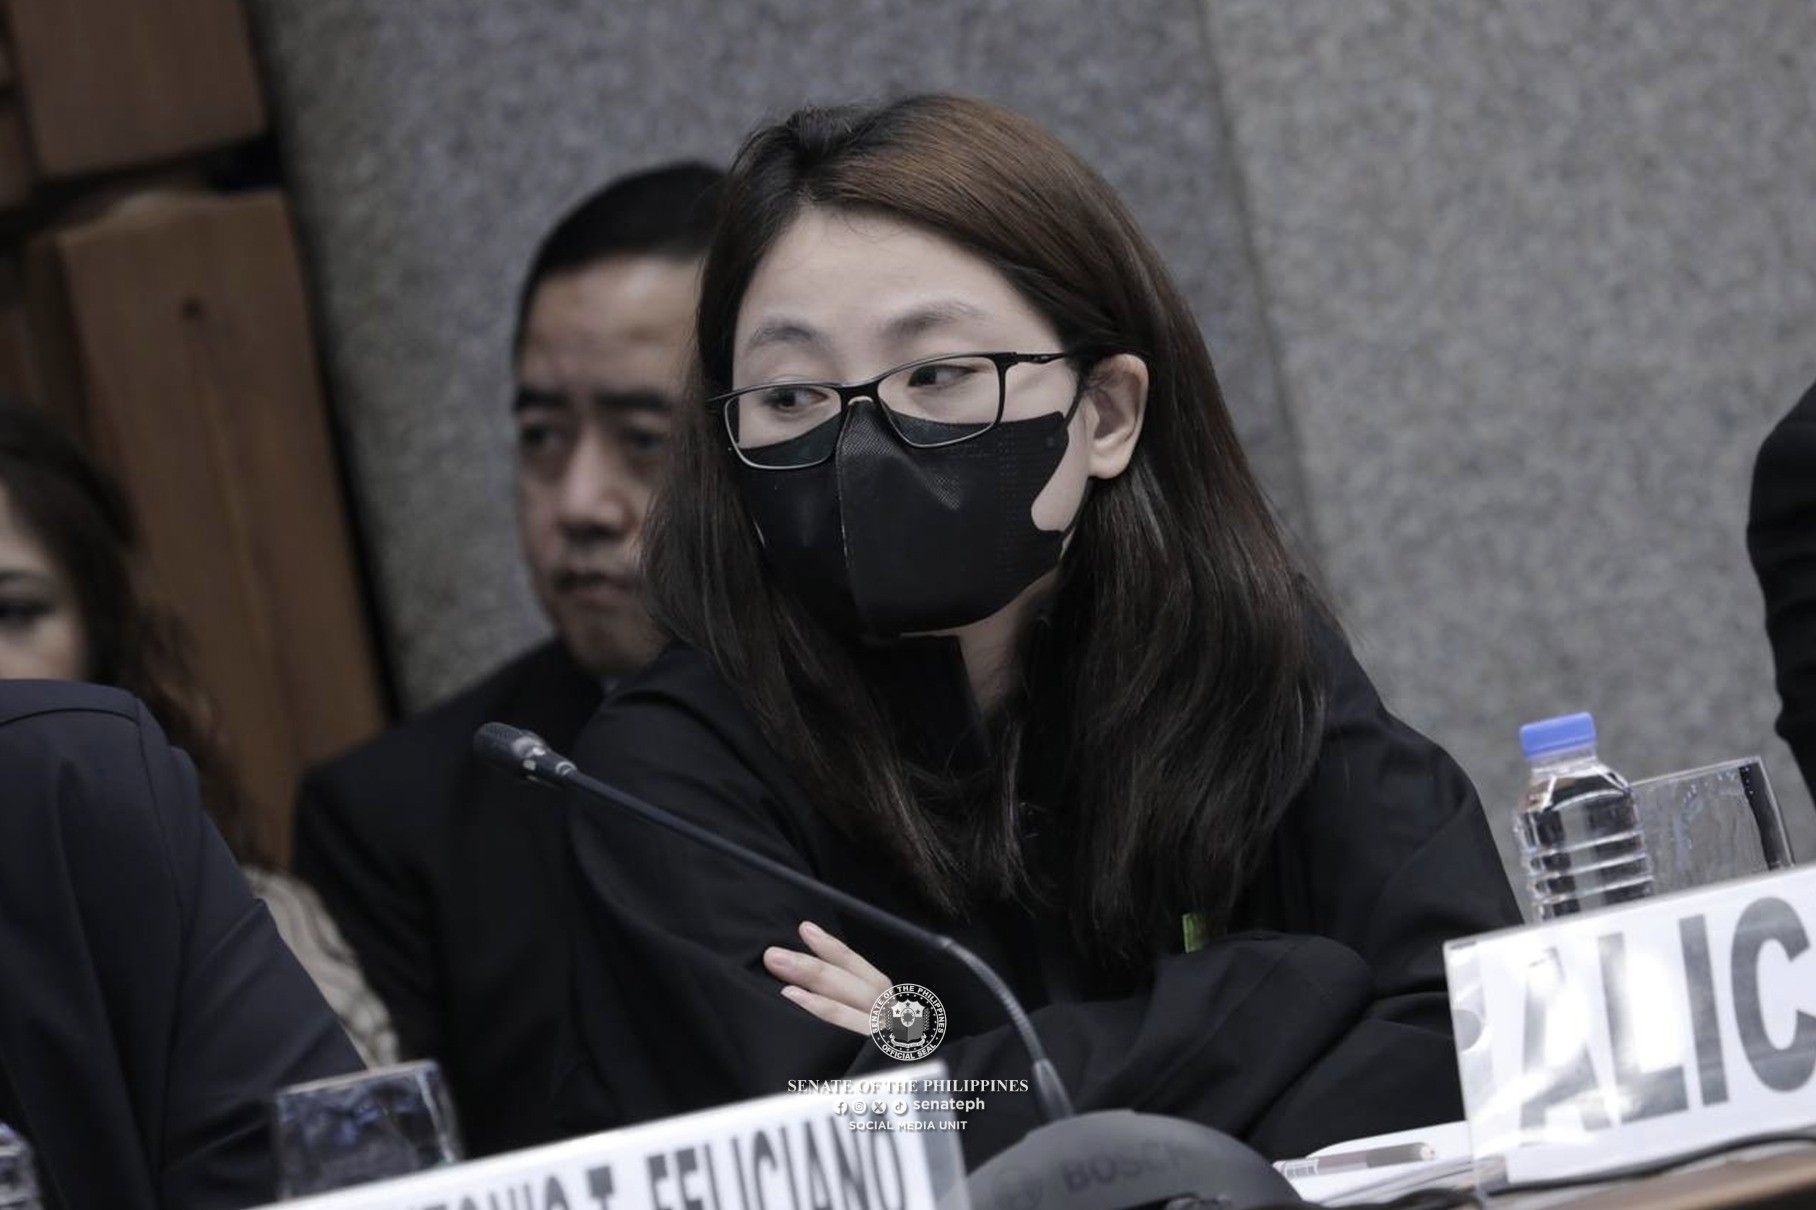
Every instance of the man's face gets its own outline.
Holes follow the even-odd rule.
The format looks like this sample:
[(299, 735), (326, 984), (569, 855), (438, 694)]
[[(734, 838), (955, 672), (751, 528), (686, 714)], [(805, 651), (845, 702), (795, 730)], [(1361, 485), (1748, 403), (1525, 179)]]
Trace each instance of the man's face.
[(536, 592), (573, 657), (597, 676), (621, 676), (635, 671), (655, 655), (661, 639), (639, 600), (639, 539), (651, 497), (663, 471), (673, 410), (681, 397), (698, 290), (698, 262), (641, 256), (617, 258), (548, 277), (535, 289), (526, 315), (517, 366), (516, 425), (520, 532)]

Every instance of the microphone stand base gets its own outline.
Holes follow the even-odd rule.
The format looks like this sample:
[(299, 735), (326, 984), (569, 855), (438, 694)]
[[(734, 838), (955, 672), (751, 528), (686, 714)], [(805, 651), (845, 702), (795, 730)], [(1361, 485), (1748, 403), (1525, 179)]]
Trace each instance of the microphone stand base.
[(1301, 1201), (1285, 1178), (1261, 1155), (1229, 1135), (1190, 1121), (1122, 1109), (1080, 1114), (1043, 1125), (980, 1166), (967, 1181), (973, 1210), (1133, 1210), (1181, 1203), (1230, 1210), (1297, 1204)]

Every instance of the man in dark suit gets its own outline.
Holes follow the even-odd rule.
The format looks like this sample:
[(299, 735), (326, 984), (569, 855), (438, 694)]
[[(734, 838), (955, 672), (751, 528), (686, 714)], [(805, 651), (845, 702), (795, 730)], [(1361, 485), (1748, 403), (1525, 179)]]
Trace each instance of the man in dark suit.
[(0, 1117), (32, 1145), (49, 1206), (67, 1208), (232, 1210), (272, 1200), (276, 1179), (265, 1104), (283, 1086), (360, 1070), (360, 1061), (319, 992), (278, 934), (201, 805), (195, 771), (135, 698), (117, 689), (68, 681), (0, 680), (0, 1057)]
[(1764, 441), (1755, 467), (1747, 536), (1749, 552), (1762, 588), (1766, 609), (1766, 626), (1773, 649), (1782, 708), (1777, 729), (1791, 747), (1807, 784), (1816, 788), (1816, 386), (1811, 389)]
[(548, 235), (532, 263), (520, 296), (515, 354), (519, 531), (533, 584), (556, 635), (446, 703), (306, 776), (296, 812), (295, 867), (321, 894), (393, 1016), (404, 1054), (441, 1061), (471, 1154), (485, 1154), (560, 1137), (550, 1109), (553, 1045), (568, 990), (560, 827), (551, 797), (479, 764), (470, 756), (470, 736), (484, 721), (500, 720), (536, 731), (559, 748), (572, 742), (612, 684), (652, 659), (660, 640), (638, 596), (638, 540), (648, 503), (665, 464), (665, 438), (684, 385), (698, 283), (719, 173), (699, 165), (677, 165), (622, 179), (583, 202)]

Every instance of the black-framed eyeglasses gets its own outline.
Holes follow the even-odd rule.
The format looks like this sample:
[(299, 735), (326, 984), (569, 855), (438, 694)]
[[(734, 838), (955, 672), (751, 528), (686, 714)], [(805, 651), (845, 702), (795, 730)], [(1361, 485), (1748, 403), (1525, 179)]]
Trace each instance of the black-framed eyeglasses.
[[(1001, 422), (1006, 406), (1009, 369), (1023, 364), (1042, 365), (1083, 355), (1079, 351), (1040, 353), (986, 352), (943, 355), (905, 363), (862, 383), (780, 382), (740, 389), (707, 399), (706, 407), (720, 411), (733, 450), (746, 465), (765, 470), (802, 469), (820, 464), (832, 457), (849, 407), (862, 398), (876, 402), (891, 428), (904, 443), (919, 449), (937, 449), (977, 438)], [(1082, 377), (1065, 415), (1068, 422), (1082, 397)]]

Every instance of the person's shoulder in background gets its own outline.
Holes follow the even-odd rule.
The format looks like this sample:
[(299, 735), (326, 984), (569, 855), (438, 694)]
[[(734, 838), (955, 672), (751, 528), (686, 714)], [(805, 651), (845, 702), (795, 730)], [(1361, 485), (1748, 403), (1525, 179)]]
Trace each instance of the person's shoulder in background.
[(1756, 563), (1759, 556), (1757, 542), (1775, 537), (1771, 529), (1787, 520), (1786, 511), (1806, 504), (1816, 497), (1816, 385), (1812, 386), (1789, 412), (1777, 424), (1763, 442), (1755, 464), (1748, 532)]
[[(444, 828), (464, 778), (470, 770), (471, 736), (485, 722), (511, 716), (524, 701), (575, 696), (584, 683), (597, 698), (598, 692), (558, 642), (549, 641), (513, 659), (456, 695), (353, 749), (311, 767), (303, 777), (296, 806), (294, 869), (308, 882), (329, 896), (331, 909), (340, 910), (327, 883), (340, 847), (357, 835), (360, 848), (379, 846), (414, 858), (424, 856), (430, 839)], [(574, 707), (576, 731), (590, 714), (595, 700)]]
[(4, 805), (14, 826), (36, 826), (46, 816), (51, 827), (72, 829), (72, 857), (85, 848), (121, 845), (138, 849), (167, 846), (173, 832), (181, 836), (195, 827), (169, 799), (176, 796), (157, 776), (175, 755), (192, 780), (194, 771), (183, 754), (170, 748), (160, 727), (135, 697), (121, 689), (83, 682), (43, 680), (0, 680), (0, 768), (6, 771)]
[(1777, 729), (1793, 749), (1806, 780), (1816, 779), (1816, 385), (1812, 387), (1763, 441), (1754, 469), (1746, 538), (1749, 555), (1760, 584), (1782, 706)]
[[(62, 714), (91, 714), (118, 718), (137, 728), (141, 710), (137, 700), (123, 690), (84, 682), (57, 681), (10, 680), (0, 682), (0, 727), (29, 722), (40, 717)], [(65, 720), (57, 726), (68, 725)]]
[(497, 718), (534, 729), (549, 728), (551, 717), (578, 732), (604, 691), (552, 640), (514, 659), (456, 696), (349, 752), (314, 767), (303, 778), (296, 803), (292, 868), (320, 897), (351, 947), (367, 980), (389, 1010), (404, 1056), (438, 1055), (442, 1050), (446, 994), (438, 946), (440, 912), (453, 874), (446, 859), (457, 812), (475, 775), (470, 740), (479, 725)]
[(392, 727), (367, 742), (316, 765), (305, 774), (304, 789), (362, 801), (362, 806), (376, 812), (405, 812), (419, 822), (451, 797), (470, 752), (471, 736), (476, 729), (540, 683), (569, 675), (572, 662), (558, 643), (551, 641), (524, 653), (439, 704)]
[(272, 1193), (272, 1161), (264, 1118), (265, 1101), (281, 1086), (358, 1069), (358, 1061), (325, 1005), (253, 896), (201, 805), (194, 768), (137, 700), (114, 688), (58, 682), (0, 682), (0, 979), (8, 989), (8, 1011), (0, 1017), (0, 1113), (33, 1142), (57, 1205), (230, 1207), (265, 1201)]

